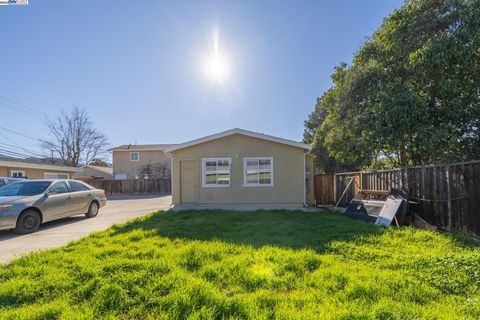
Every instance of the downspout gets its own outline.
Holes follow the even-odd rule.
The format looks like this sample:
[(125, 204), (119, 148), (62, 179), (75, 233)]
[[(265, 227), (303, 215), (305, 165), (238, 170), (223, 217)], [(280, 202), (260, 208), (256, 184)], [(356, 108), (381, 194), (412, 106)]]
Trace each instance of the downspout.
[(116, 151), (112, 150), (111, 149), (112, 155), (112, 168), (113, 180), (116, 180), (115, 164), (114, 157), (114, 152)]
[(170, 159), (170, 173), (171, 191), (171, 207), (173, 204), (173, 186), (174, 176), (173, 178), (174, 170), (174, 165), (173, 156), (169, 153), (165, 152), (165, 153)]
[(304, 189), (304, 207), (307, 207), (307, 203), (306, 186), (307, 181), (306, 178), (306, 153), (304, 153), (304, 162), (303, 167), (304, 177), (304, 181), (303, 185)]

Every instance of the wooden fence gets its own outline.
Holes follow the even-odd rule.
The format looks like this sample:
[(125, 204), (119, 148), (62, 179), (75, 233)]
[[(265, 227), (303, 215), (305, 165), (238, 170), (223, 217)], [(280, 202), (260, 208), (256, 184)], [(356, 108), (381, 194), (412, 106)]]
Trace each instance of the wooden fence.
[(316, 203), (319, 204), (333, 204), (335, 201), (335, 192), (334, 183), (335, 175), (331, 174), (327, 174), (323, 175), (316, 175), (314, 182), (314, 187)]
[(119, 194), (165, 194), (163, 195), (171, 194), (171, 179), (136, 179), (134, 180), (89, 180), (85, 182), (97, 188), (105, 190), (106, 195)]
[(327, 203), (323, 203), (322, 197), (316, 199), (318, 204), (332, 204), (338, 202), (346, 189), (345, 194), (338, 205), (344, 206), (361, 190), (369, 190), (388, 191), (392, 188), (403, 188), (407, 190), (411, 200), (417, 202), (417, 210), (419, 215), (430, 223), (448, 230), (459, 230), (480, 236), (480, 160), (467, 162), (443, 165), (426, 166), (377, 171), (367, 171), (335, 174), (333, 179), (334, 201)]

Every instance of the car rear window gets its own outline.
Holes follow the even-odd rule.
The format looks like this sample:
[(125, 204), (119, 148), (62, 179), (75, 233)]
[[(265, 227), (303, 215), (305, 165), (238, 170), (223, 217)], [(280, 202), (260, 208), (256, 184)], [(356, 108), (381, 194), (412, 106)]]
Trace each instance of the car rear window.
[(72, 192), (74, 192), (90, 190), (88, 187), (83, 184), (79, 182), (73, 181), (69, 181), (70, 187)]

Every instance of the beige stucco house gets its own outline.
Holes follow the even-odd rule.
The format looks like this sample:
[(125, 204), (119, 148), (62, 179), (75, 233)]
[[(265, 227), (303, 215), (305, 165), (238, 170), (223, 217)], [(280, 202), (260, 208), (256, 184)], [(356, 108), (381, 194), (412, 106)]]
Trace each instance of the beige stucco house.
[(157, 178), (170, 177), (171, 161), (165, 152), (165, 148), (172, 146), (168, 144), (147, 144), (145, 145), (124, 145), (109, 149), (112, 153), (112, 166), (114, 178), (120, 180), (128, 179), (151, 178)]
[(113, 172), (113, 168), (109, 167), (105, 167), (92, 165), (86, 165), (80, 168), (79, 168), (78, 172), (74, 174), (74, 178), (76, 179), (87, 180), (94, 179), (113, 180), (114, 178)]
[(240, 129), (234, 129), (169, 147), (165, 149), (172, 159), (172, 202), (175, 207), (238, 207), (297, 208), (314, 204), (313, 181), (313, 163), (314, 157), (310, 154), (311, 146), (298, 142)]
[(0, 177), (27, 177), (30, 179), (67, 179), (72, 178), (73, 174), (77, 172), (78, 168), (57, 165), (45, 163), (38, 161), (20, 159), (10, 158), (5, 159), (0, 159)]

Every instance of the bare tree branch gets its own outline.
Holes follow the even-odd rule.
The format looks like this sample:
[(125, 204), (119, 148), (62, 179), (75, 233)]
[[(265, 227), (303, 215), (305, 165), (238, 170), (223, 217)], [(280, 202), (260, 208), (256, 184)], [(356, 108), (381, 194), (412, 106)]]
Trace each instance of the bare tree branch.
[(170, 176), (170, 169), (169, 165), (166, 161), (162, 161), (164, 162), (149, 163), (142, 166), (138, 169), (137, 173), (138, 177), (139, 177), (143, 179), (156, 179), (169, 178)]
[(44, 149), (49, 151), (52, 157), (60, 158), (67, 166), (77, 166), (82, 163), (87, 164), (95, 158), (105, 153), (108, 143), (106, 136), (95, 128), (85, 109), (75, 106), (69, 112), (63, 111), (54, 119), (48, 121), (47, 125), (50, 132), (50, 139), (41, 140), (41, 144)]

